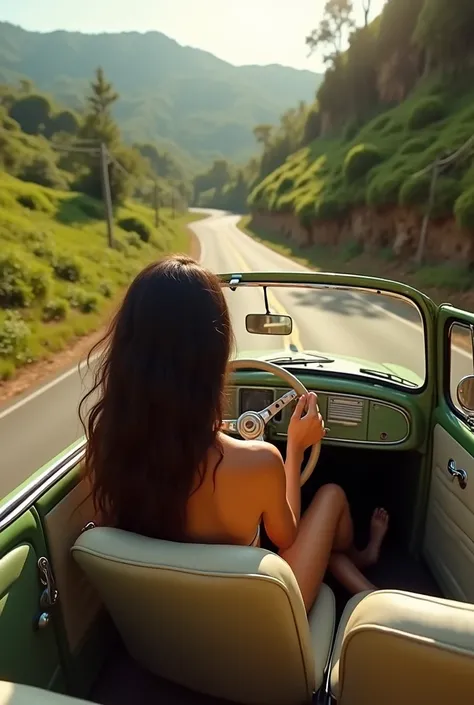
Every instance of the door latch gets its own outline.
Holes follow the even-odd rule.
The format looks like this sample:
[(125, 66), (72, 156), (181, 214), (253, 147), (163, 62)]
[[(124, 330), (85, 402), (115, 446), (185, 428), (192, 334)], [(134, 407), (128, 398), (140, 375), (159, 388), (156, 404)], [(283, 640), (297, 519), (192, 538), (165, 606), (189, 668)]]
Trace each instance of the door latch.
[(456, 463), (454, 459), (450, 459), (447, 466), (447, 469), (453, 481), (456, 479), (461, 489), (465, 489), (467, 485), (468, 477), (467, 472), (461, 468), (457, 468)]
[(43, 629), (50, 623), (51, 615), (51, 609), (55, 606), (59, 599), (59, 594), (56, 588), (55, 581), (49, 561), (46, 557), (40, 557), (37, 564), (40, 576), (40, 581), (43, 588), (40, 598), (40, 606), (41, 612), (35, 621), (35, 629)]

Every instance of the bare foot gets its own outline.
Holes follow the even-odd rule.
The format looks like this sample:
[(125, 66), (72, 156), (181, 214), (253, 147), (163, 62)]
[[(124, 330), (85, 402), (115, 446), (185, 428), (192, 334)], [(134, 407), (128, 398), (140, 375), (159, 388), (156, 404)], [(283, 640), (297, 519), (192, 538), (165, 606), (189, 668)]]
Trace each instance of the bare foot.
[(382, 544), (388, 529), (389, 519), (388, 512), (382, 508), (376, 508), (373, 513), (370, 525), (370, 538), (367, 546), (363, 551), (358, 551), (354, 549), (351, 556), (358, 567), (365, 568), (374, 565), (378, 561)]

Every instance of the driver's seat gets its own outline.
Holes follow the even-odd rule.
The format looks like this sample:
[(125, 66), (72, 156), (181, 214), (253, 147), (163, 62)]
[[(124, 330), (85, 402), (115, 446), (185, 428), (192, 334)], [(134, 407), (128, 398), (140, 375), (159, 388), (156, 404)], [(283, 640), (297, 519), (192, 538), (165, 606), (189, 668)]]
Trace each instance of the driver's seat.
[(288, 564), (273, 552), (251, 547), (186, 544), (157, 540), (111, 528), (93, 528), (81, 534), (72, 549), (74, 557), (95, 587), (114, 621), (131, 656), (154, 673), (198, 692), (251, 705), (292, 705), (311, 701), (313, 693), (320, 688), (329, 657), (335, 628), (335, 601), (331, 589), (324, 584), (308, 621), (298, 585)]

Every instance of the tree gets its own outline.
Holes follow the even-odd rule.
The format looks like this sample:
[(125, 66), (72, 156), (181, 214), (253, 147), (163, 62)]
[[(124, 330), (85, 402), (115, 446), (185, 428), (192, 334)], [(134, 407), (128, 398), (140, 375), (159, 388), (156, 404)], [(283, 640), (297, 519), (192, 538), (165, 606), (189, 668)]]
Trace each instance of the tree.
[(46, 127), (45, 134), (49, 137), (59, 133), (65, 133), (71, 135), (77, 134), (79, 127), (79, 121), (75, 113), (70, 110), (64, 110), (55, 114), (49, 121)]
[(119, 99), (119, 94), (114, 91), (111, 83), (106, 80), (102, 67), (98, 67), (96, 70), (96, 81), (91, 83), (91, 92), (87, 99), (87, 103), (89, 107), (89, 112), (97, 116), (110, 115), (110, 109), (115, 102)]
[(361, 0), (362, 2), (362, 6), (364, 13), (364, 26), (367, 27), (369, 23), (369, 18), (371, 7), (372, 0)]
[(267, 148), (270, 142), (272, 135), (273, 130), (273, 126), (269, 124), (262, 124), (257, 126), (253, 129), (253, 133), (256, 139), (256, 141), (264, 146), (264, 148)]
[(319, 49), (325, 50), (323, 57), (323, 61), (328, 64), (333, 64), (336, 58), (341, 54), (344, 36), (354, 27), (354, 21), (352, 16), (353, 10), (352, 0), (327, 0), (324, 10), (323, 18), (318, 28), (312, 31), (310, 35), (306, 38), (306, 43), (310, 50), (310, 54)]
[(419, 46), (432, 56), (437, 64), (443, 68), (465, 69), (469, 57), (473, 55), (472, 28), (474, 24), (474, 3), (470, 0), (458, 0), (454, 2), (450, 0), (430, 0), (430, 2), (425, 2), (419, 15), (414, 37)]
[(28, 134), (40, 134), (48, 123), (49, 121), (52, 108), (50, 101), (44, 96), (36, 94), (31, 94), (25, 96), (14, 102), (9, 111), (10, 117), (20, 124), (22, 130)]

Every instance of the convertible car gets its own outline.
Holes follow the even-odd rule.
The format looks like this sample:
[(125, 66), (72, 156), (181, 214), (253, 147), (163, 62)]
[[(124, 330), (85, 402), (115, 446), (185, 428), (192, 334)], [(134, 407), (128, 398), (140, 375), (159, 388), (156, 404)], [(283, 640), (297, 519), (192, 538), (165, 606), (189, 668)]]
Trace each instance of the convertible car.
[(473, 702), (474, 685), (474, 315), (447, 304), (439, 306), (422, 293), (400, 283), (365, 277), (317, 273), (235, 273), (221, 276), (233, 321), (238, 346), (230, 366), (224, 431), (248, 439), (266, 438), (285, 452), (287, 428), (297, 394), (315, 389), (329, 433), (320, 446), (309, 449), (301, 474), (303, 508), (322, 484), (333, 481), (345, 488), (353, 513), (357, 543), (366, 541), (373, 507), (382, 506), (390, 512), (390, 525), (379, 562), (367, 574), (378, 590), (349, 597), (328, 575), (308, 617), (294, 575), (264, 536), (262, 548), (165, 542), (101, 525), (80, 472), (86, 442), (80, 439), (1, 501), (0, 509), (0, 704), (95, 702), (113, 705), (223, 705), (301, 705), (312, 702), (352, 705), (439, 705)]

